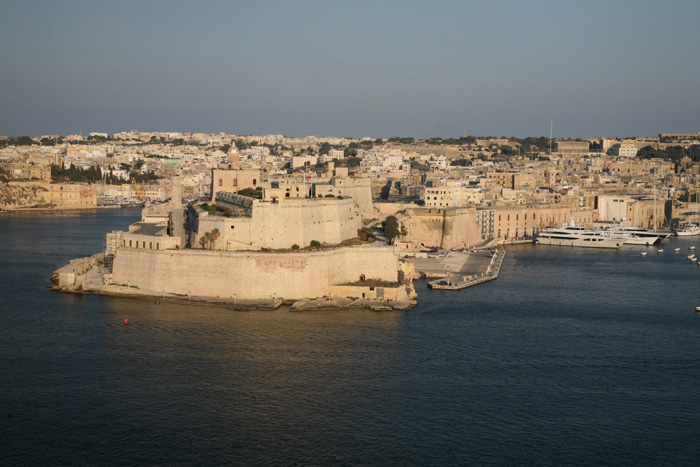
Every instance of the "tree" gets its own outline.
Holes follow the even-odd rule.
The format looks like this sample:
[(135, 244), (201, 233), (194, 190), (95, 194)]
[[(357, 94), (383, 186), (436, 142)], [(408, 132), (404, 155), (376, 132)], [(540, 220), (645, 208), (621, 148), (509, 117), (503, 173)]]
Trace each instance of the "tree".
[(399, 222), (395, 216), (388, 216), (382, 223), (382, 228), (383, 226), (385, 236), (389, 244), (394, 238), (398, 237), (401, 233), (399, 226)]
[(321, 243), (320, 242), (316, 240), (312, 240), (310, 243), (310, 246), (313, 248), (317, 248), (321, 247)]
[(332, 148), (330, 144), (327, 142), (323, 142), (325, 143), (322, 143), (319, 150), (319, 154), (325, 154), (327, 155)]
[(219, 239), (221, 235), (219, 230), (217, 229), (219, 228), (216, 228), (212, 230), (210, 237), (210, 243), (211, 241), (210, 250), (211, 248), (212, 250), (215, 245), (215, 241)]
[(502, 154), (507, 156), (511, 156), (517, 154), (517, 151), (512, 147), (507, 145), (503, 145), (498, 148), (500, 149)]
[(200, 236), (199, 243), (201, 244), (202, 248), (206, 248), (210, 240), (211, 234), (210, 232), (205, 232), (203, 236), (201, 238)]

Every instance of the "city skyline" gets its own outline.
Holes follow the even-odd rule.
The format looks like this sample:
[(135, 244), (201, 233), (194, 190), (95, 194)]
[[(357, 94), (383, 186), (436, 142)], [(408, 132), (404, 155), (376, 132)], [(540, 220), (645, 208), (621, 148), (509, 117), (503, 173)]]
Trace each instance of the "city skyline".
[(652, 136), (662, 133), (697, 133), (700, 66), (695, 59), (700, 33), (694, 23), (700, 4), (681, 0), (662, 5), (653, 2), (577, 3), (569, 2), (443, 2), (433, 3), (385, 1), (377, 3), (269, 2), (264, 4), (211, 2), (195, 5), (188, 2), (109, 3), (32, 1), (7, 3), (0, 25), (0, 37), (6, 46), (0, 52), (4, 72), (0, 78), (0, 134), (9, 136), (141, 130), (247, 134), (283, 134), (289, 136), (389, 137), (548, 136), (552, 119), (555, 138), (589, 138), (597, 136)]

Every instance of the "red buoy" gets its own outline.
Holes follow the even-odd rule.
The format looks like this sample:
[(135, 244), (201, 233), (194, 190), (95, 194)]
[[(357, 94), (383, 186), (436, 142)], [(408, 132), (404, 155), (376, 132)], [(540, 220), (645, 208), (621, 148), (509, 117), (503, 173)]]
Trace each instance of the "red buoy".
[(128, 318), (125, 318), (124, 323), (124, 325), (129, 325)]

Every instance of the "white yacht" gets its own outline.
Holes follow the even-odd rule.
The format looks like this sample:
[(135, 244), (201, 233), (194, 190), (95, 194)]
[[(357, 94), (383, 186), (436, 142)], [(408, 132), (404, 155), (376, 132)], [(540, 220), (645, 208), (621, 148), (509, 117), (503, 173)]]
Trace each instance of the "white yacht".
[(599, 230), (588, 230), (581, 226), (575, 225), (572, 219), (570, 224), (565, 224), (559, 228), (546, 229), (539, 233), (536, 241), (538, 244), (562, 246), (602, 248), (619, 248), (630, 237)]
[(625, 243), (629, 245), (646, 245), (657, 244), (670, 236), (670, 233), (665, 233), (656, 231), (652, 231), (644, 228), (631, 226), (628, 221), (603, 227), (603, 231), (611, 232), (616, 235), (625, 236), (629, 237)]
[(700, 235), (700, 224), (691, 223), (687, 222), (679, 225), (675, 230), (675, 234), (678, 236), (695, 236)]

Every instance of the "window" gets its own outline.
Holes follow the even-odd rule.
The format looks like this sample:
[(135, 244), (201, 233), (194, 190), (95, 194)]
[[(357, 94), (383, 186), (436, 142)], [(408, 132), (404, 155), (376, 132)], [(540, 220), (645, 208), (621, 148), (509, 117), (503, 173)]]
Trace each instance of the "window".
[(257, 182), (257, 180), (255, 179), (253, 179), (253, 186), (256, 186)]
[(219, 187), (222, 187), (223, 185), (223, 179), (221, 178), (219, 178)]
[(129, 240), (129, 247), (132, 247), (132, 240)]

